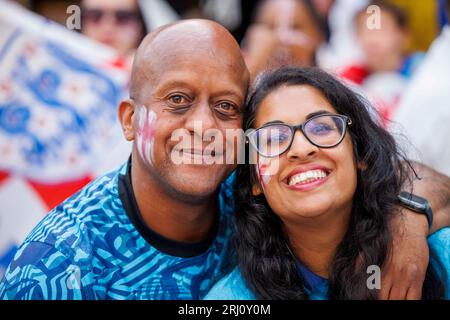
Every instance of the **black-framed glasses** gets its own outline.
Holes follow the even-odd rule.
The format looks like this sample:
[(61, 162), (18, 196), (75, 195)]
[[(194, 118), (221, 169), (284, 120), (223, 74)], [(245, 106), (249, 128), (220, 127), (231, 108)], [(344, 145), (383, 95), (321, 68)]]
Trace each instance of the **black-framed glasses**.
[(347, 125), (351, 125), (352, 121), (349, 117), (343, 115), (331, 114), (323, 114), (312, 117), (300, 125), (293, 126), (283, 123), (269, 123), (247, 134), (248, 140), (260, 155), (270, 158), (279, 156), (285, 152), (291, 147), (296, 131), (299, 129), (310, 143), (320, 148), (333, 148), (340, 144), (344, 138), (347, 129)]

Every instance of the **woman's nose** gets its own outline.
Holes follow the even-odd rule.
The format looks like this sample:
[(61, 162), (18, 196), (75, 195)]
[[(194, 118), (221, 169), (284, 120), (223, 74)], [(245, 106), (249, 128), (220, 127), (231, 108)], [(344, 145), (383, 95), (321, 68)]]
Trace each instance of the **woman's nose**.
[(300, 130), (297, 130), (294, 135), (294, 137), (290, 148), (288, 151), (287, 156), (289, 160), (302, 160), (310, 158), (315, 156), (318, 152), (319, 148), (311, 143)]

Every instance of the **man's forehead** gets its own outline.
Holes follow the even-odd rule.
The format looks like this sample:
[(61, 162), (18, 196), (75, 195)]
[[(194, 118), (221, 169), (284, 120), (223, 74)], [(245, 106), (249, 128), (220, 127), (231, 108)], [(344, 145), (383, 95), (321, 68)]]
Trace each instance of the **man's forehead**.
[[(239, 78), (239, 87), (242, 79), (246, 79), (248, 71), (237, 43), (228, 31), (215, 23), (195, 20), (164, 27), (148, 36), (138, 50), (132, 75), (132, 87), (134, 87), (133, 80), (149, 80), (155, 85), (162, 77), (167, 78), (167, 74), (173, 71), (203, 69), (205, 77), (213, 77), (221, 73), (226, 78)], [(138, 84), (142, 81), (134, 81)]]
[(194, 46), (188, 45), (182, 48), (171, 50), (160, 50), (160, 52), (153, 52), (151, 56), (147, 59), (147, 63), (142, 64), (141, 71), (146, 74), (146, 78), (152, 79), (155, 86), (162, 82), (173, 81), (189, 81), (189, 79), (208, 79), (215, 82), (235, 83), (239, 87), (243, 86), (244, 76), (246, 69), (241, 64), (238, 58), (213, 46), (199, 48)]
[(236, 98), (240, 103), (244, 103), (246, 97), (247, 85), (241, 76), (234, 74), (232, 68), (228, 71), (219, 69), (205, 69), (201, 67), (195, 68), (190, 67), (178, 68), (175, 67), (160, 74), (142, 85), (142, 90), (148, 94), (158, 96), (163, 96), (172, 91), (176, 91), (189, 92), (193, 94), (206, 94), (212, 97), (228, 96)]

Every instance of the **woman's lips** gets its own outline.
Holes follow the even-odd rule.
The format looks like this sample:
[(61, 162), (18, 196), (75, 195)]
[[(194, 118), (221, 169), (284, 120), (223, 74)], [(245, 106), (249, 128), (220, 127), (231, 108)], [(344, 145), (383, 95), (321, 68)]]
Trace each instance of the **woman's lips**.
[(299, 191), (309, 191), (325, 183), (328, 179), (331, 172), (329, 169), (322, 167), (317, 167), (305, 168), (299, 168), (292, 171), (289, 176), (284, 179), (283, 182), (289, 189)]
[(328, 174), (325, 178), (318, 179), (310, 182), (291, 185), (286, 184), (286, 187), (292, 190), (299, 191), (304, 191), (302, 192), (310, 191), (320, 186), (326, 182), (328, 180), (329, 176)]

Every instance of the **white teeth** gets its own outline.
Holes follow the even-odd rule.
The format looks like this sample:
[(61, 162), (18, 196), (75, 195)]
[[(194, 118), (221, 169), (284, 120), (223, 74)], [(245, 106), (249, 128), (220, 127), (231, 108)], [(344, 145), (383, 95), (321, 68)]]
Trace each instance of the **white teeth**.
[(320, 170), (311, 170), (309, 171), (300, 173), (295, 175), (291, 177), (288, 184), (291, 186), (296, 184), (303, 183), (308, 183), (317, 180), (325, 178), (327, 175), (326, 171)]

